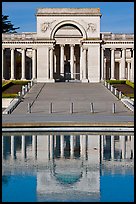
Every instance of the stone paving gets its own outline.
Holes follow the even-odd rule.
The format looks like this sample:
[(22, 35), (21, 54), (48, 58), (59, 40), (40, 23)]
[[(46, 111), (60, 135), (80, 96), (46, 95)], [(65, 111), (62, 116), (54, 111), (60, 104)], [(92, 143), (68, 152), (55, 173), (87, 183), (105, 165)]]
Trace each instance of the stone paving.
[(116, 105), (116, 115), (121, 115), (125, 116), (125, 115), (129, 116), (134, 114), (130, 110), (124, 106), (120, 100), (119, 100), (108, 90), (100, 83), (54, 83), (50, 84), (38, 83), (33, 86), (29, 93), (27, 93), (23, 100), (13, 112), (12, 114), (26, 114), (28, 109), (28, 103), (33, 103), (31, 110), (32, 113), (39, 114), (49, 114), (50, 104), (52, 101), (52, 114), (55, 115), (59, 115), (70, 114), (70, 108), (72, 101), (73, 103), (73, 114), (78, 115), (90, 115), (90, 103), (93, 103), (94, 110), (94, 114), (99, 115), (111, 115), (112, 113), (112, 104), (115, 103)]
[[(69, 122), (92, 123), (107, 123), (107, 124), (111, 122), (116, 124), (123, 122), (125, 125), (130, 122), (134, 123), (134, 114), (115, 96), (101, 83), (36, 83), (31, 89), (24, 97), (24, 99), (10, 115), (3, 115), (2, 119), (3, 123), (30, 123), (59, 122), (65, 123)], [(28, 103), (33, 103), (31, 113), (28, 113)], [(73, 114), (70, 113), (70, 105), (72, 101), (74, 105)], [(93, 103), (94, 107), (94, 113), (90, 113), (90, 103)], [(112, 106), (114, 102), (116, 105), (116, 112), (112, 114)], [(53, 104), (53, 111), (50, 115), (49, 110), (51, 101)]]

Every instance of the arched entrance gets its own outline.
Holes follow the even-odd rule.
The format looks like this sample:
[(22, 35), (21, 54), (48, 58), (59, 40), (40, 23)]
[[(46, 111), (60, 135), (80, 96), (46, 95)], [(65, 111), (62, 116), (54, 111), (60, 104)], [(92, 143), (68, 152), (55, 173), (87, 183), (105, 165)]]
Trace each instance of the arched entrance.
[(80, 40), (85, 36), (85, 32), (84, 31), (82, 32), (77, 25), (73, 24), (70, 22), (65, 22), (65, 25), (64, 23), (59, 25), (52, 31), (51, 38), (55, 39), (56, 43), (54, 49), (54, 76), (53, 76), (56, 82), (67, 81), (79, 81), (81, 77), (81, 72), (80, 67), (81, 69), (80, 60), (81, 53), (80, 48)]

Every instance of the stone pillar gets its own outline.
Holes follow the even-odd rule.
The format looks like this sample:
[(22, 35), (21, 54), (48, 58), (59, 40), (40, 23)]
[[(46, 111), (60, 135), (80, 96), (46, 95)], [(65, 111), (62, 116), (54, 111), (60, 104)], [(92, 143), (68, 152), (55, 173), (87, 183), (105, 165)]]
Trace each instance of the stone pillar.
[(25, 158), (26, 158), (26, 150), (25, 137), (26, 136), (22, 135), (22, 157)]
[(86, 54), (87, 50), (87, 48), (83, 48), (82, 59), (82, 65), (83, 73), (83, 77), (82, 82), (88, 82), (87, 78), (86, 77), (87, 72), (86, 71), (87, 67), (87, 63), (86, 59), (87, 61), (86, 57), (87, 58)]
[(2, 134), (2, 159), (4, 155), (4, 136)]
[(5, 54), (4, 50), (6, 49), (2, 48), (2, 80), (4, 80), (4, 70), (5, 66), (4, 68), (5, 62), (4, 61), (5, 57), (4, 54)]
[(103, 75), (105, 81), (106, 79), (106, 58), (104, 58), (104, 70)]
[(70, 137), (70, 157), (73, 158), (74, 154), (74, 136), (72, 134)]
[(50, 48), (50, 79), (53, 79), (53, 48)]
[(102, 48), (101, 49), (101, 81), (105, 80), (104, 79), (104, 50), (106, 49)]
[(135, 135), (131, 136), (131, 149), (133, 156), (132, 157), (134, 160), (134, 136)]
[(25, 51), (26, 53), (25, 49), (22, 49), (22, 75), (21, 80), (25, 80)]
[(80, 157), (84, 159), (86, 159), (86, 135), (80, 135)]
[(54, 55), (54, 73), (58, 72), (57, 71), (56, 69), (58, 68), (56, 68), (57, 58), (55, 54)]
[(64, 157), (64, 135), (61, 135), (60, 138), (60, 151), (61, 157)]
[(52, 135), (50, 135), (50, 159), (51, 161), (54, 157), (54, 136)]
[(122, 155), (122, 159), (125, 159), (126, 157), (126, 145), (125, 136), (122, 136), (121, 134), (120, 139), (121, 149)]
[(82, 51), (82, 46), (80, 46), (80, 80), (82, 80), (83, 76), (83, 74), (82, 71), (83, 73), (82, 68), (82, 55), (83, 49)]
[(132, 52), (131, 65), (131, 81), (134, 82), (134, 49), (132, 49), (133, 53)]
[(61, 47), (60, 52), (60, 73), (63, 77), (64, 75), (64, 45), (60, 45), (60, 49)]
[(119, 79), (123, 80), (121, 79), (125, 79), (125, 68), (126, 54), (126, 50), (124, 49), (122, 49), (122, 53), (121, 66), (121, 71), (120, 69), (121, 73), (120, 77), (122, 77)]
[(32, 79), (36, 79), (36, 49), (33, 49), (32, 52)]
[(11, 156), (14, 160), (15, 158), (16, 154), (15, 151), (16, 153), (15, 148), (15, 142), (14, 137), (15, 136), (11, 135)]
[(36, 160), (37, 156), (37, 137), (38, 136), (34, 135), (32, 137), (32, 148), (33, 156)]
[(101, 163), (103, 161), (104, 155), (104, 135), (100, 135), (101, 139)]
[(127, 67), (127, 79), (130, 80), (130, 62), (128, 60)]
[(74, 45), (71, 44), (70, 47), (70, 59), (71, 73), (71, 78), (74, 78), (74, 73), (73, 75), (74, 71)]
[(11, 52), (11, 78), (9, 79), (14, 80), (15, 79), (14, 72), (15, 66), (15, 62), (14, 49), (12, 47)]
[(115, 147), (114, 139), (114, 135), (111, 135), (111, 159), (115, 160), (114, 159), (114, 155)]
[(115, 79), (114, 75), (115, 69), (115, 49), (113, 48), (111, 48), (111, 79), (110, 77), (111, 80)]

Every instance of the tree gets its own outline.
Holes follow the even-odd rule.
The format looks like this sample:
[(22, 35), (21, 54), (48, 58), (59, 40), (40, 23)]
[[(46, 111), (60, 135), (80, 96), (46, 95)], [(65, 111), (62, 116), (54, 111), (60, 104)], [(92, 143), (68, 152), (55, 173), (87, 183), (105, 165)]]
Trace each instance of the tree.
[(7, 15), (2, 15), (2, 33), (17, 33), (16, 30), (17, 29), (21, 28), (19, 27), (14, 28), (14, 26), (11, 22), (11, 21), (8, 20), (9, 16)]

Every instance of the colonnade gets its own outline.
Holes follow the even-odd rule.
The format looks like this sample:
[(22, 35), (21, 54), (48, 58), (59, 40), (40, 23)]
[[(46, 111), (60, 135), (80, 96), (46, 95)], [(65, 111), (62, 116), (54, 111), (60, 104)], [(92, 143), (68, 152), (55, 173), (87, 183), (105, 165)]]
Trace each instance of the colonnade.
[[(128, 48), (122, 48), (121, 51), (122, 55), (120, 59), (118, 60), (119, 66), (119, 79), (127, 79), (133, 81), (134, 79), (134, 48), (131, 48), (132, 51), (131, 58), (127, 59), (126, 56), (126, 49)], [(85, 80), (87, 83), (87, 66), (88, 68), (87, 61), (87, 51), (87, 47), (79, 45), (80, 47), (80, 70), (78, 74), (80, 75), (80, 80), (84, 82)], [(47, 71), (48, 73), (48, 78), (52, 80), (54, 78), (54, 74), (56, 65), (54, 59), (55, 54), (54, 51), (55, 46), (51, 46), (50, 48), (49, 46), (49, 56), (44, 56), (46, 57), (44, 58), (49, 57), (49, 66)], [(106, 80), (106, 67), (107, 59), (105, 55), (105, 47), (102, 47), (101, 50), (101, 81)], [(26, 78), (26, 54), (27, 48), (22, 48), (21, 51), (21, 80), (25, 80)], [(115, 74), (115, 64), (116, 60), (115, 55), (116, 48), (110, 48), (110, 52), (111, 54), (110, 58), (111, 62), (110, 71), (110, 78), (111, 80), (116, 79)], [(37, 49), (39, 48), (32, 48), (32, 79), (36, 79), (37, 77)], [(11, 67), (10, 65), (11, 72), (10, 79), (13, 80), (15, 79), (15, 63), (16, 65), (15, 56), (15, 52), (16, 48), (10, 48), (11, 56)], [(71, 44), (69, 45), (70, 49), (70, 57), (69, 62), (70, 60), (70, 66), (71, 78), (74, 78), (74, 50), (75, 44)], [(65, 44), (60, 44), (60, 73), (63, 77), (64, 75), (64, 58), (65, 54), (64, 52)], [(5, 49), (7, 48), (2, 48), (2, 79), (4, 79), (5, 71), (6, 73), (5, 58)], [(127, 74), (126, 71), (126, 61), (127, 63)]]
[[(112, 135), (110, 137), (110, 156), (112, 160), (117, 159), (116, 157), (115, 159), (115, 152), (117, 149), (120, 153), (120, 159), (133, 158), (134, 158), (134, 136), (128, 136), (121, 135), (119, 136), (118, 145), (119, 143), (118, 148), (116, 147), (115, 143), (116, 139), (115, 141), (115, 137), (116, 136)], [(104, 149), (106, 146), (106, 135), (101, 135), (101, 158), (102, 160), (106, 159), (104, 157), (105, 153), (104, 155)], [(127, 143), (130, 143), (128, 146)], [(127, 136), (127, 140), (126, 139)]]
[[(54, 52), (55, 46), (48, 46), (49, 54), (48, 56), (45, 56), (45, 61), (47, 57), (50, 59), (46, 60), (49, 62), (49, 66), (46, 67), (48, 67), (47, 74), (49, 80), (54, 78), (55, 68), (56, 66), (54, 58), (55, 54)], [(85, 79), (87, 78), (86, 73), (87, 66), (86, 61), (86, 49), (79, 45), (80, 47), (80, 72), (78, 73), (80, 76), (80, 80)], [(10, 79), (12, 80), (16, 79), (15, 74), (16, 64), (15, 55), (15, 51), (19, 48), (10, 48), (10, 61), (11, 65), (10, 66)], [(21, 48), (21, 80), (25, 80), (26, 78), (26, 54), (27, 48)], [(34, 48), (30, 49), (32, 50), (32, 78), (30, 79), (36, 79), (37, 77), (37, 53), (38, 48)], [(70, 50), (70, 60), (69, 58), (70, 64), (70, 68), (71, 78), (74, 78), (74, 69), (74, 56), (75, 58), (74, 51), (75, 45), (73, 44), (69, 44)], [(65, 44), (60, 44), (60, 73), (63, 77), (64, 75), (64, 62), (65, 62), (64, 58), (65, 54), (64, 52)], [(3, 80), (7, 78), (5, 78), (6, 68), (6, 60), (4, 54), (5, 56), (5, 50), (9, 48), (2, 48), (2, 78)]]
[[(25, 80), (26, 78), (26, 52), (27, 48), (22, 48), (21, 51), (21, 80)], [(11, 65), (11, 72), (10, 79), (13, 80), (15, 79), (15, 66), (16, 68), (15, 64), (16, 64), (15, 58), (15, 54), (16, 48), (10, 48), (11, 56), (10, 54), (11, 58), (11, 61), (10, 59)], [(36, 79), (36, 58), (37, 58), (36, 54), (37, 50), (36, 49), (32, 49), (32, 79)], [(2, 48), (2, 77), (3, 81), (5, 79), (4, 74), (6, 70), (5, 67), (6, 67), (5, 64), (5, 60), (6, 60), (4, 55), (5, 53), (5, 49), (7, 48)]]
[[(69, 135), (69, 141), (64, 140), (65, 135), (60, 135), (59, 138), (59, 146), (60, 147), (56, 146), (56, 142), (57, 136), (55, 135), (48, 135), (47, 144), (48, 148), (48, 152), (45, 153), (49, 155), (48, 159), (52, 160), (55, 156), (54, 153), (57, 148), (60, 150), (60, 158), (64, 158), (65, 156), (66, 141), (67, 142), (68, 142), (68, 148), (66, 151), (69, 151), (69, 156), (70, 158), (74, 158), (74, 154), (75, 148), (78, 153), (80, 158), (87, 159), (87, 148), (89, 147), (89, 143), (87, 141), (87, 135), (81, 135), (80, 134), (78, 143), (77, 140), (76, 142), (77, 136), (73, 135)], [(133, 158), (134, 158), (134, 136), (128, 136), (120, 135), (118, 141), (114, 138), (117, 136), (111, 135), (110, 138), (110, 156), (112, 160), (116, 159), (115, 156), (115, 151), (119, 151), (120, 157), (121, 155), (120, 159)], [(11, 158), (15, 159), (16, 157), (16, 145), (15, 136), (11, 134), (11, 139), (9, 144), (5, 144), (4, 142), (5, 136), (2, 136), (2, 158), (6, 153), (5, 145), (10, 145), (10, 150)], [(32, 147), (31, 156), (36, 159), (37, 157), (37, 153), (38, 145), (42, 145), (40, 144), (42, 143), (38, 144), (37, 135), (32, 135), (32, 143), (30, 144)], [(23, 159), (28, 158), (26, 157), (31, 155), (28, 155), (27, 156), (26, 136), (22, 134), (21, 139), (21, 147), (20, 152)], [(105, 160), (104, 155), (105, 155), (104, 150), (105, 149), (107, 144), (106, 135), (100, 135), (101, 140), (100, 144), (101, 148), (100, 155), (101, 153), (101, 160)], [(116, 147), (116, 142), (118, 142), (118, 145)], [(99, 141), (99, 136), (98, 139)], [(29, 153), (30, 154), (30, 150)]]
[[(132, 52), (131, 57), (130, 59), (127, 59), (126, 54), (126, 49), (128, 48), (121, 48), (121, 55), (122, 55), (118, 62), (119, 62), (119, 79), (122, 80), (128, 79), (129, 80), (134, 81), (134, 48), (131, 48)], [(107, 48), (110, 49), (111, 56), (110, 57), (111, 61), (110, 68), (110, 78), (108, 78), (112, 80), (116, 79), (115, 74), (115, 64), (116, 60), (115, 55), (116, 48)], [(105, 54), (105, 49), (107, 49), (106, 47), (102, 47), (101, 50), (101, 80), (105, 80), (106, 78), (106, 64), (107, 60)], [(127, 68), (126, 65), (126, 61), (127, 63)], [(127, 69), (127, 74), (126, 71), (126, 67)]]

